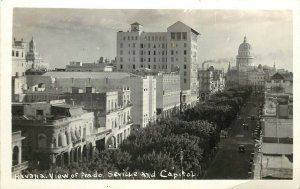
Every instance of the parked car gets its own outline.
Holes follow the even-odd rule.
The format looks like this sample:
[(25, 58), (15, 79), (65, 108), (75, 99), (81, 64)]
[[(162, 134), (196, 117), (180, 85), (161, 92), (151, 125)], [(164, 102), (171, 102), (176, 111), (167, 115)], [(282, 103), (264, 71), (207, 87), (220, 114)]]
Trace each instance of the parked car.
[(240, 145), (239, 144), (238, 151), (242, 153), (243, 152), (245, 152), (245, 146), (244, 145)]

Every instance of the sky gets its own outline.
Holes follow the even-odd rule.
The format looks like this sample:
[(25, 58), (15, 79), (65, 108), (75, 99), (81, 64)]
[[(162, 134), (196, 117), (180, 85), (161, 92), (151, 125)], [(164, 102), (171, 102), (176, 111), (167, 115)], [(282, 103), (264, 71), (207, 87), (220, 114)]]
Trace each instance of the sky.
[(197, 31), (201, 34), (198, 40), (198, 61), (200, 65), (204, 60), (217, 59), (227, 59), (231, 61), (231, 66), (235, 65), (235, 58), (238, 52), (238, 47), (243, 41), (244, 36), (247, 36), (247, 41), (251, 44), (255, 58), (254, 65), (259, 64), (273, 66), (274, 62), (277, 68), (282, 68), (293, 71), (293, 22), (292, 11), (286, 10), (194, 10), (138, 9), (70, 9), (14, 8), (13, 15), (13, 36), (18, 40), (22, 38), (27, 42), (33, 37), (36, 43), (38, 51), (45, 61), (49, 63), (51, 68), (63, 68), (71, 61), (96, 62), (100, 56), (107, 57), (113, 59), (116, 55), (116, 36), (118, 31), (126, 31), (130, 29), (130, 24), (136, 21), (143, 25), (144, 32), (165, 32), (169, 26), (177, 21), (181, 21)]

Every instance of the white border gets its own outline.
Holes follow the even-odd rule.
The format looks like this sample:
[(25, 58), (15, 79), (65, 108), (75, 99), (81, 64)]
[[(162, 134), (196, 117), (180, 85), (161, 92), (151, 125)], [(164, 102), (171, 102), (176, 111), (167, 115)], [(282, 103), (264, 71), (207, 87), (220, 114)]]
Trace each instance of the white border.
[[(1, 61), (1, 83), (0, 87), (1, 95), (0, 103), (1, 123), (1, 153), (1, 188), (39, 188), (48, 189), (56, 187), (69, 188), (121, 188), (123, 189), (135, 187), (150, 188), (203, 188), (207, 189), (214, 188), (271, 188), (278, 189), (276, 188), (293, 189), (300, 188), (299, 162), (300, 158), (299, 153), (300, 137), (299, 133), (300, 129), (298, 123), (300, 123), (298, 114), (300, 109), (298, 95), (299, 85), (296, 81), (300, 81), (299, 64), (299, 51), (300, 47), (299, 43), (300, 25), (299, 15), (300, 17), (300, 0), (195, 0), (122, 0), (99, 1), (85, 0), (72, 1), (70, 0), (54, 0), (50, 1), (38, 0), (5, 0), (1, 2), (1, 49), (0, 53)], [(294, 89), (294, 168), (293, 180), (287, 181), (278, 180), (270, 181), (228, 180), (210, 180), (188, 181), (127, 181), (111, 180), (107, 181), (99, 180), (11, 180), (11, 165), (10, 161), (11, 151), (11, 82), (11, 66), (9, 66), (11, 62), (12, 14), (13, 7), (29, 7), (52, 8), (59, 8), (116, 9), (269, 9), (292, 9), (294, 12), (293, 16), (294, 24), (293, 37), (294, 41), (293, 46), (294, 50), (293, 54)]]

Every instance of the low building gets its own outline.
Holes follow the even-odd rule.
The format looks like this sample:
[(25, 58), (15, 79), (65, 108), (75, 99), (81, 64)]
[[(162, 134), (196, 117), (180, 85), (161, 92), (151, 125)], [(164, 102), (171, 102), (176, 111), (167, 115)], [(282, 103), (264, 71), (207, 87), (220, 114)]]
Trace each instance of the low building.
[(28, 168), (28, 161), (23, 161), (22, 154), (22, 141), (26, 138), (22, 136), (22, 132), (21, 131), (17, 131), (12, 133), (12, 177), (15, 178), (19, 177), (22, 173), (22, 172)]

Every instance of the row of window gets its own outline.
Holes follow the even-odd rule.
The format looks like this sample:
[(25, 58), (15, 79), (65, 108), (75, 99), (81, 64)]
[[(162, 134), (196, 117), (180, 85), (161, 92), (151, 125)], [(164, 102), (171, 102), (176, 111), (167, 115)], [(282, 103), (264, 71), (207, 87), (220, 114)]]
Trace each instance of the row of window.
[[(162, 68), (163, 69), (167, 69), (167, 65), (165, 65), (163, 64), (161, 68), (159, 64), (158, 67), (158, 69)], [(134, 63), (132, 66), (133, 69), (136, 69), (136, 65)], [(154, 64), (152, 68), (154, 69), (157, 69), (157, 66), (155, 65)], [(120, 64), (120, 69), (123, 69), (123, 64)], [(184, 69), (187, 69), (187, 65), (185, 63), (184, 65)], [(140, 67), (142, 68), (145, 66), (142, 64), (140, 64)], [(149, 64), (148, 63), (148, 68), (151, 69), (151, 65)], [(186, 76), (186, 71), (184, 71), (184, 76)], [(129, 70), (130, 69), (130, 65), (128, 65)], [(146, 66), (145, 67), (146, 69)]]
[[(167, 58), (164, 58), (164, 57), (156, 59), (158, 58), (155, 57), (153, 58), (152, 59), (153, 62), (157, 62), (158, 59), (158, 61), (159, 62), (167, 62)], [(171, 57), (171, 62), (178, 62), (178, 58)], [(145, 58), (141, 58), (140, 61), (141, 62), (146, 62), (146, 59)], [(136, 58), (134, 56), (132, 59), (133, 62), (136, 62)], [(120, 57), (120, 62), (123, 62), (123, 57)], [(187, 62), (187, 57), (184, 57), (184, 62)], [(131, 62), (131, 58), (128, 58), (128, 62)], [(151, 58), (148, 58), (148, 62), (151, 62)]]
[(22, 50), (19, 54), (19, 51), (16, 51), (12, 50), (12, 56), (19, 57), (19, 55), (22, 55), (20, 57), (24, 57), (23, 51)]
[[(146, 36), (142, 37), (141, 35), (140, 40), (152, 41), (150, 40), (155, 41), (161, 41), (165, 40), (165, 36)], [(123, 39), (124, 41), (129, 40), (127, 41), (134, 40), (138, 40), (138, 36), (123, 36)]]
[[(161, 43), (163, 44), (153, 44), (153, 47), (151, 43), (145, 44), (141, 43), (140, 46), (140, 48), (167, 48), (167, 44)], [(171, 48), (173, 48), (178, 47), (178, 43), (176, 43), (172, 42), (171, 44)], [(136, 46), (136, 44), (134, 43), (130, 44), (129, 42), (128, 47), (130, 47), (135, 48)], [(124, 46), (124, 44), (122, 43), (120, 43), (120, 48), (123, 48)], [(184, 48), (188, 47), (187, 46), (187, 43), (184, 43)], [(196, 45), (195, 47), (197, 47)]]
[(177, 40), (178, 41), (183, 40), (187, 40), (187, 32), (171, 32), (171, 40)]

